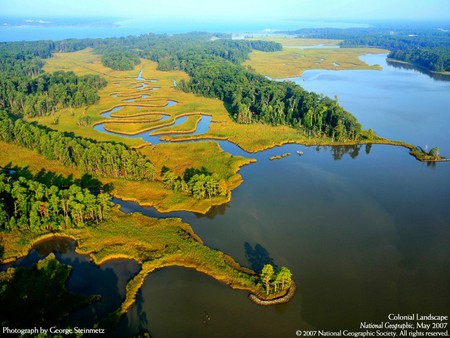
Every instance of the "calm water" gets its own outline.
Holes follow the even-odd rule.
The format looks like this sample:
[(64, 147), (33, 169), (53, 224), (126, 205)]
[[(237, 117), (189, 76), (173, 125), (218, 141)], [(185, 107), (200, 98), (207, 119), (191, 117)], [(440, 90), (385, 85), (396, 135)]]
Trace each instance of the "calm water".
[(83, 327), (91, 327), (102, 318), (119, 307), (125, 296), (125, 286), (140, 269), (140, 265), (133, 260), (121, 259), (107, 262), (99, 266), (93, 263), (88, 255), (81, 255), (75, 252), (76, 242), (69, 238), (53, 238), (36, 244), (30, 252), (28, 256), (4, 267), (13, 266), (29, 266), (53, 252), (59, 261), (64, 264), (72, 266), (72, 271), (65, 287), (71, 292), (88, 295), (101, 295), (101, 301), (94, 303), (91, 307), (81, 309), (71, 314), (66, 321), (68, 325), (79, 325)]
[[(373, 322), (386, 321), (389, 313), (450, 315), (450, 193), (450, 166), (447, 162), (430, 165), (416, 161), (402, 148), (381, 145), (346, 147), (309, 147), (289, 145), (250, 155), (229, 142), (218, 142), (223, 149), (233, 154), (256, 158), (257, 162), (240, 169), (245, 182), (234, 191), (231, 202), (213, 209), (206, 216), (183, 212), (161, 215), (151, 208), (141, 208), (132, 203), (123, 203), (123, 211), (139, 211), (149, 215), (165, 217), (178, 216), (190, 224), (207, 245), (231, 255), (241, 264), (257, 269), (266, 262), (290, 268), (298, 285), (298, 292), (291, 303), (269, 307), (260, 307), (248, 301), (246, 292), (234, 291), (210, 278), (190, 270), (174, 268), (160, 270), (150, 276), (139, 293), (136, 303), (111, 335), (119, 337), (131, 336), (148, 329), (153, 337), (293, 337), (298, 329), (357, 329), (362, 321)], [(426, 75), (410, 70), (385, 67), (383, 71), (360, 71), (342, 72), (308, 71), (299, 81), (308, 89), (339, 97), (340, 103), (358, 117), (365, 127), (371, 127), (381, 135), (398, 138), (421, 145), (440, 146), (443, 153), (450, 155), (448, 105), (450, 97), (449, 83), (436, 81)], [(291, 151), (291, 157), (269, 162), (269, 157)], [(383, 57), (367, 56), (365, 61), (382, 63)], [(304, 156), (295, 155), (296, 150), (303, 150)], [(111, 283), (118, 285), (112, 276)]]
[(416, 70), (395, 67), (386, 63), (386, 54), (381, 55), (367, 55), (360, 58), (370, 65), (378, 64), (383, 67), (383, 71), (363, 70), (331, 71), (323, 70), (311, 70), (304, 72), (303, 77), (291, 79), (310, 91), (314, 91), (332, 97), (337, 96), (340, 104), (355, 115), (366, 128), (371, 128), (380, 135), (392, 139), (399, 139), (416, 145), (433, 147), (437, 146), (441, 148), (442, 153), (450, 155), (450, 90), (450, 82), (437, 80)]

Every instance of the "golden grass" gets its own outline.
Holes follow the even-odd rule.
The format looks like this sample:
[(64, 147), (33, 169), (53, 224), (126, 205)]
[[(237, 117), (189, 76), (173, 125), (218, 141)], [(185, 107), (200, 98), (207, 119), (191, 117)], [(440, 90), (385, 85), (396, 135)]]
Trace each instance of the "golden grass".
[(149, 131), (153, 129), (161, 126), (160, 118), (152, 122), (144, 121), (137, 122), (133, 122), (127, 121), (127, 123), (123, 123), (126, 121), (111, 122), (117, 120), (112, 120), (104, 125), (105, 130), (116, 133), (129, 135), (133, 135), (141, 133), (145, 131)]
[(237, 171), (244, 165), (248, 164), (254, 160), (241, 157), (242, 156), (233, 156), (228, 153), (224, 152), (216, 142), (201, 142), (197, 143), (179, 143), (175, 144), (169, 143), (161, 144), (151, 147), (143, 148), (140, 152), (150, 157), (155, 159), (154, 164), (158, 172), (165, 166), (172, 165), (169, 169), (178, 175), (182, 175), (185, 168), (195, 168), (199, 169), (203, 166), (209, 171), (215, 173), (221, 178), (229, 180), (237, 175)]
[(276, 79), (294, 77), (299, 77), (304, 71), (312, 69), (342, 70), (361, 69), (368, 69), (379, 70), (380, 66), (376, 65), (370, 66), (359, 59), (359, 56), (370, 53), (387, 53), (387, 51), (382, 49), (368, 48), (353, 48), (331, 49), (308, 49), (302, 50), (294, 48), (285, 48), (281, 51), (268, 53), (259, 51), (253, 51), (250, 55), (250, 59), (243, 63), (244, 66), (249, 66), (261, 74)]
[[(203, 165), (209, 172), (216, 173), (220, 179), (224, 178), (230, 191), (234, 189), (242, 183), (242, 177), (237, 173), (241, 167), (254, 161), (254, 160), (232, 155), (223, 151), (217, 143), (212, 142), (196, 143), (160, 144), (150, 147), (139, 148), (139, 152), (147, 156), (152, 159), (159, 179), (162, 167), (166, 166), (177, 175), (182, 175), (187, 168), (201, 168)], [(161, 212), (166, 212), (182, 210), (205, 213), (214, 205), (219, 205), (228, 202), (231, 198), (231, 193), (226, 196), (219, 196), (208, 199), (199, 200), (185, 194), (165, 189), (161, 182), (133, 182), (121, 180), (111, 180), (114, 184), (114, 195), (125, 200), (133, 201), (145, 206), (152, 206)]]
[(58, 161), (54, 160), (48, 160), (46, 159), (35, 151), (11, 144), (0, 141), (0, 166), (5, 167), (3, 166), (10, 165), (22, 168), (27, 168), (31, 173), (35, 174), (44, 169), (45, 170), (53, 172), (65, 176), (73, 175), (74, 178), (79, 178), (83, 175), (75, 168), (70, 168), (65, 166)]
[(192, 115), (187, 117), (187, 120), (183, 123), (179, 125), (166, 127), (164, 128), (158, 129), (158, 131), (153, 132), (152, 135), (156, 135), (172, 133), (174, 134), (191, 133), (195, 132), (197, 128), (198, 123), (201, 121), (202, 117), (201, 115)]

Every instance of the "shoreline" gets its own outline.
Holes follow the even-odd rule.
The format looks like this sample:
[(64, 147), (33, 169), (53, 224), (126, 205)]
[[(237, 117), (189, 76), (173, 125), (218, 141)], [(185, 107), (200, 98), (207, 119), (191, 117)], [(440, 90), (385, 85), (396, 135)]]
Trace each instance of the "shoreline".
[[(175, 266), (192, 269), (209, 277), (235, 290), (242, 290), (250, 292), (249, 298), (259, 305), (270, 305), (288, 302), (292, 298), (295, 291), (295, 285), (294, 280), (285, 295), (276, 299), (268, 300), (264, 299), (262, 292), (257, 283), (257, 275), (254, 271), (239, 264), (230, 256), (221, 251), (212, 249), (204, 245), (202, 240), (196, 235), (188, 224), (184, 224), (186, 235), (189, 234), (191, 245), (200, 249), (199, 256), (186, 256), (182, 253), (166, 252), (162, 250), (161, 255), (154, 259), (143, 256), (137, 252), (128, 254), (124, 252), (103, 250), (97, 251), (92, 241), (96, 242), (95, 238), (106, 230), (117, 223), (112, 218), (107, 225), (99, 225), (99, 229), (84, 228), (80, 229), (67, 229), (60, 232), (52, 232), (39, 235), (31, 234), (34, 238), (28, 238), (28, 243), (23, 243), (19, 233), (11, 234), (18, 246), (23, 246), (21, 253), (2, 261), (2, 265), (14, 262), (23, 257), (27, 257), (37, 244), (57, 238), (66, 238), (75, 242), (75, 253), (82, 255), (88, 255), (92, 263), (98, 266), (110, 261), (126, 259), (135, 261), (140, 265), (140, 269), (127, 284), (125, 297), (117, 308), (104, 317), (100, 322), (109, 326), (114, 326), (129, 310), (134, 304), (138, 293), (148, 276), (155, 271), (163, 268)], [(141, 216), (126, 215), (118, 209), (114, 214), (120, 217), (124, 217), (133, 219), (138, 218), (147, 221), (160, 223), (160, 219)], [(215, 252), (218, 261), (209, 263), (208, 252)], [(177, 236), (177, 241), (183, 241), (187, 238)], [(98, 240), (105, 240), (109, 235), (104, 235)], [(225, 265), (219, 268), (216, 262), (220, 262)], [(182, 221), (176, 218), (172, 219), (177, 223)], [(254, 301), (253, 297), (259, 300), (259, 303)]]
[(402, 64), (417, 68), (417, 69), (422, 71), (428, 73), (435, 75), (439, 75), (447, 77), (450, 79), (450, 72), (441, 72), (430, 70), (424, 67), (405, 61), (391, 58), (386, 58), (386, 60), (390, 62)]
[(291, 285), (287, 291), (288, 292), (284, 295), (273, 299), (267, 300), (260, 298), (258, 295), (251, 293), (248, 297), (252, 302), (258, 305), (265, 306), (267, 306), (281, 304), (289, 302), (294, 296), (297, 288), (295, 283), (294, 280), (291, 280)]

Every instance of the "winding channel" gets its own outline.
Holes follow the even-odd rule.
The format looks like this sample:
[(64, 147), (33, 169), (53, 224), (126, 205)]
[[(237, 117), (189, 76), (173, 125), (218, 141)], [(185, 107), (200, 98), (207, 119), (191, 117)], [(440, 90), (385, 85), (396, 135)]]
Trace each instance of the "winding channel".
[[(210, 127), (212, 116), (200, 114), (201, 118), (194, 132), (190, 133), (172, 133), (168, 132), (163, 134), (151, 135), (168, 126), (164, 126), (147, 131), (130, 135), (107, 131), (104, 127), (104, 123), (101, 123), (94, 126), (94, 129), (102, 133), (129, 138), (140, 138), (154, 145), (162, 143), (185, 142), (202, 142), (213, 141), (218, 143), (224, 151), (228, 152), (234, 156), (253, 156), (253, 155), (245, 151), (238, 146), (228, 141), (211, 139), (207, 139), (184, 141), (165, 141), (161, 140), (161, 137), (174, 136), (178, 136), (181, 134), (185, 136), (192, 136), (201, 135), (207, 133)], [(126, 106), (122, 105), (116, 107), (101, 114), (103, 117), (120, 121), (120, 119), (116, 119), (110, 115), (124, 108)], [(169, 126), (171, 127), (181, 125), (187, 121), (188, 116), (180, 116), (175, 119), (175, 123)], [(148, 86), (144, 81), (147, 81), (142, 75), (143, 71), (142, 69), (136, 79), (137, 80), (142, 82), (141, 86), (136, 89), (141, 90)], [(168, 108), (176, 105), (178, 103), (172, 100), (168, 100), (164, 108)], [(170, 119), (170, 115), (162, 113), (162, 117), (160, 122)], [(123, 102), (135, 102), (135, 98), (123, 100)], [(140, 98), (146, 98), (150, 96), (147, 94), (143, 94)], [(155, 83), (158, 81), (153, 79), (149, 82)], [(137, 110), (142, 106), (136, 105)], [(153, 90), (159, 89), (159, 87), (154, 87)], [(117, 97), (117, 94), (112, 94), (113, 97)], [(176, 85), (176, 81), (174, 79), (174, 85)]]

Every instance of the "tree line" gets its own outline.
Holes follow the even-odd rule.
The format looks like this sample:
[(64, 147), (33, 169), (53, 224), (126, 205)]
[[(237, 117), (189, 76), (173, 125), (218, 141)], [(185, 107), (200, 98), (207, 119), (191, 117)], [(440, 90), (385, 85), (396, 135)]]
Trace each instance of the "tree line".
[(123, 50), (113, 48), (104, 50), (102, 56), (101, 60), (104, 66), (114, 69), (122, 71), (127, 70), (133, 70), (136, 65), (140, 64), (140, 58), (138, 52), (135, 50)]
[(65, 107), (80, 107), (96, 103), (99, 99), (98, 90), (106, 86), (106, 80), (98, 75), (91, 75), (77, 76), (72, 72), (57, 71), (52, 74), (44, 74), (34, 78), (23, 76), (0, 75), (0, 109), (5, 109), (14, 114), (18, 114), (31, 117), (47, 115)]
[(30, 149), (35, 150), (49, 160), (57, 160), (67, 166), (76, 168), (85, 173), (89, 173), (107, 177), (120, 178), (131, 180), (153, 180), (155, 171), (153, 164), (144, 156), (120, 143), (110, 142), (99, 142), (48, 129), (33, 123), (29, 123), (20, 118), (15, 119), (4, 112), (0, 110), (0, 140), (8, 143), (12, 143)]
[(169, 189), (178, 192), (182, 192), (193, 196), (198, 199), (211, 198), (215, 196), (226, 196), (228, 192), (227, 185), (224, 179), (220, 179), (215, 173), (212, 174), (206, 170), (203, 166), (202, 169), (188, 168), (184, 172), (183, 177), (178, 176), (171, 171), (167, 167), (163, 167), (162, 173), (164, 185)]
[(335, 100), (305, 90), (296, 84), (288, 81), (278, 82), (269, 80), (262, 76), (246, 70), (242, 67), (218, 60), (213, 60), (194, 67), (190, 74), (191, 78), (189, 82), (181, 81), (178, 86), (183, 90), (190, 91), (208, 97), (217, 97), (226, 103), (230, 112), (238, 123), (251, 123), (260, 122), (273, 125), (287, 125), (305, 130), (308, 135), (318, 137), (327, 136), (339, 141), (347, 139), (357, 139), (360, 135), (362, 127), (355, 117), (345, 110)]
[(74, 184), (67, 189), (62, 189), (53, 185), (49, 187), (37, 181), (20, 176), (16, 180), (4, 174), (0, 174), (0, 230), (7, 231), (18, 229), (28, 229), (32, 231), (37, 231), (46, 229), (55, 230), (62, 226), (69, 227), (76, 227), (103, 222), (107, 216), (110, 209), (109, 202), (110, 196), (106, 193), (102, 193), (95, 195), (87, 189), (83, 189), (79, 186)]

